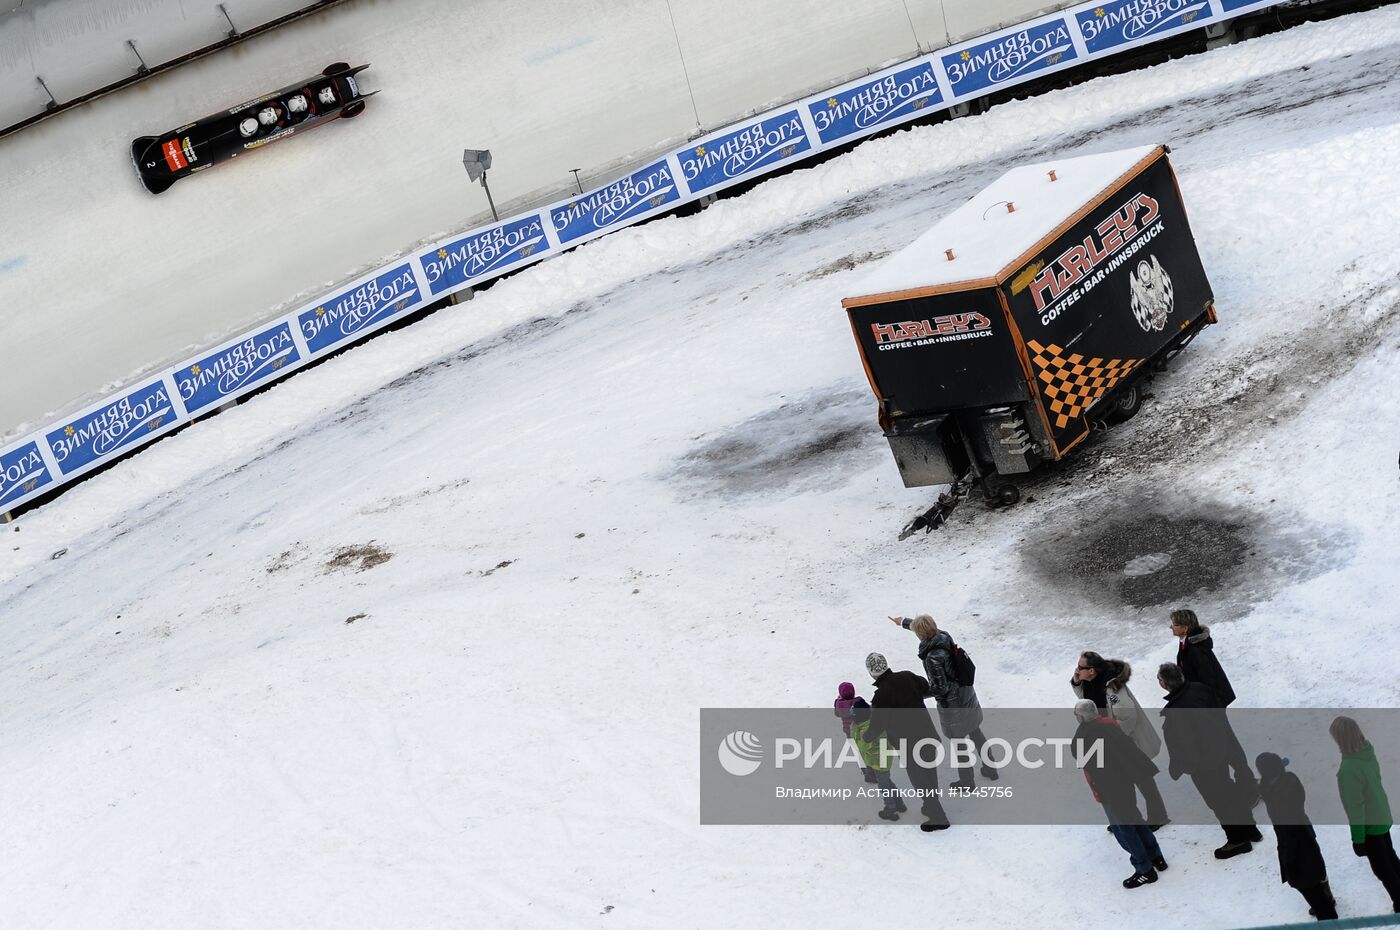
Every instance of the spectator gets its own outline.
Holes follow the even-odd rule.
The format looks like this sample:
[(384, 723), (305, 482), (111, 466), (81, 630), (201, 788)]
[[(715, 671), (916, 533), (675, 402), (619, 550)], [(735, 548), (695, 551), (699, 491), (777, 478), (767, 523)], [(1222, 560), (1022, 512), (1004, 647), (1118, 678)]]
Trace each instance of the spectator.
[(871, 773), (869, 780), (877, 784), (883, 791), (883, 806), (878, 815), (883, 820), (894, 821), (908, 809), (905, 802), (899, 797), (890, 773), (889, 756), (885, 754), (886, 736), (884, 732), (876, 733), (870, 731), (871, 713), (870, 706), (863, 698), (855, 697), (851, 706), (850, 737), (857, 747), (864, 763), (863, 771)]
[[(1071, 683), (1072, 689), (1078, 698), (1092, 700), (1096, 706), (1106, 711), (1149, 759), (1155, 758), (1161, 748), (1161, 739), (1128, 686), (1132, 670), (1126, 661), (1102, 658), (1097, 652), (1085, 652), (1080, 655)], [(1169, 822), (1163, 799), (1153, 777), (1145, 777), (1137, 785), (1145, 803), (1147, 820), (1154, 832)]]
[[(996, 769), (988, 764), (982, 754), (986, 738), (981, 729), (983, 714), (973, 683), (961, 681), (955, 666), (954, 655), (960, 651), (947, 631), (940, 630), (931, 615), (923, 614), (913, 618), (889, 617), (892, 621), (914, 632), (919, 641), (918, 655), (923, 664), (930, 688), (925, 696), (934, 698), (939, 708), (940, 721), (949, 740), (970, 739), (982, 761), (981, 774), (990, 781), (998, 780), (999, 775)], [(975, 784), (970, 765), (957, 769), (958, 777), (952, 788), (972, 788)]]
[(1261, 795), (1272, 823), (1277, 842), (1281, 881), (1298, 890), (1309, 905), (1309, 914), (1320, 920), (1337, 919), (1336, 903), (1329, 886), (1325, 863), (1312, 826), (1305, 810), (1305, 790), (1297, 776), (1285, 770), (1289, 761), (1273, 753), (1265, 752), (1258, 755), (1256, 761)]
[[(1209, 628), (1201, 624), (1193, 610), (1179, 609), (1171, 612), (1170, 621), (1173, 634), (1178, 638), (1177, 664), (1188, 682), (1198, 682), (1207, 686), (1217, 697), (1219, 707), (1226, 708), (1235, 701), (1236, 695), (1214, 651)], [(1224, 716), (1227, 738), (1228, 764), (1237, 785), (1241, 786), (1251, 808), (1258, 800), (1257, 783), (1246, 754), (1228, 721), (1228, 716)]]
[[(849, 682), (843, 682), (838, 685), (838, 696), (834, 702), (834, 713), (840, 721), (845, 736), (849, 739), (852, 735), (852, 708), (857, 701), (865, 702), (856, 696), (854, 685)], [(877, 783), (875, 772), (870, 766), (866, 765), (861, 767), (864, 780), (869, 783)]]
[(922, 811), (925, 821), (920, 828), (926, 832), (947, 829), (949, 824), (939, 798), (937, 769), (921, 760), (932, 759), (932, 750), (922, 753), (916, 751), (916, 745), (922, 741), (938, 742), (939, 734), (924, 702), (924, 697), (928, 692), (928, 681), (911, 671), (891, 671), (884, 656), (878, 653), (870, 653), (866, 659), (866, 667), (874, 682), (876, 689), (871, 701), (870, 733), (884, 734), (889, 741), (902, 745), (906, 773), (911, 783), (922, 795)]
[(1195, 787), (1224, 829), (1227, 841), (1213, 852), (1217, 859), (1227, 859), (1252, 851), (1252, 842), (1263, 840), (1249, 812), (1249, 806), (1239, 787), (1230, 780), (1228, 766), (1228, 726), (1216, 695), (1203, 683), (1187, 682), (1179, 666), (1165, 662), (1158, 670), (1158, 684), (1167, 694), (1162, 729), (1169, 760), (1169, 776), (1176, 781), (1184, 774), (1190, 776)]
[[(1144, 778), (1150, 779), (1159, 769), (1122, 730), (1119, 723), (1085, 698), (1076, 704), (1075, 715), (1079, 723), (1074, 739), (1079, 761), (1096, 800), (1102, 804), (1114, 837), (1129, 855), (1135, 872), (1121, 884), (1130, 890), (1157, 881), (1159, 872), (1168, 867), (1155, 837), (1136, 806), (1135, 786)], [(1101, 743), (1101, 751), (1091, 754), (1087, 749)]]
[(1343, 756), (1337, 772), (1338, 791), (1350, 824), (1353, 850), (1357, 856), (1367, 858), (1374, 874), (1381, 881), (1391, 898), (1394, 912), (1400, 913), (1400, 867), (1390, 834), (1392, 816), (1373, 746), (1365, 738), (1357, 722), (1350, 717), (1338, 716), (1328, 729)]

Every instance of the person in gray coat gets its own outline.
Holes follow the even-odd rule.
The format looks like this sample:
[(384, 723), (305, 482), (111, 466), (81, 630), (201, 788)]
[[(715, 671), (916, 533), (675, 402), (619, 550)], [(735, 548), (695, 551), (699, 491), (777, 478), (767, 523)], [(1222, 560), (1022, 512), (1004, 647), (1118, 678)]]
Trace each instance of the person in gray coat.
[[(1077, 698), (1091, 701), (1119, 724), (1120, 728), (1149, 759), (1155, 758), (1162, 747), (1161, 738), (1128, 686), (1132, 673), (1131, 666), (1123, 660), (1106, 659), (1096, 652), (1088, 651), (1080, 655), (1070, 685)], [(1153, 778), (1149, 776), (1139, 781), (1137, 787), (1143, 798), (1149, 823), (1154, 831), (1169, 822), (1164, 802)]]
[[(970, 740), (982, 762), (981, 774), (990, 781), (996, 781), (999, 776), (995, 768), (987, 764), (982, 752), (986, 739), (981, 729), (983, 714), (974, 686), (960, 683), (953, 666), (953, 656), (956, 646), (950, 634), (940, 629), (929, 614), (913, 617), (888, 617), (891, 621), (915, 633), (919, 641), (918, 655), (923, 665), (929, 685), (928, 696), (934, 698), (939, 709), (940, 721), (949, 740), (960, 739)], [(971, 766), (956, 767), (958, 777), (951, 788), (970, 788), (975, 786)]]

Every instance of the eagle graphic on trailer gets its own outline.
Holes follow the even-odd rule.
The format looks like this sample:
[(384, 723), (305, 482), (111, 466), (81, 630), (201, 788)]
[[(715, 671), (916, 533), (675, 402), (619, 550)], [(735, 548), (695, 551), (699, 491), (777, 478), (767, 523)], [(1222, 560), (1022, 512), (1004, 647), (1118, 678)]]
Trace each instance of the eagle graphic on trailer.
[(1131, 305), (1134, 316), (1144, 332), (1159, 332), (1163, 330), (1172, 310), (1174, 299), (1172, 281), (1155, 254), (1146, 260), (1139, 262), (1130, 279), (1130, 285), (1132, 296)]

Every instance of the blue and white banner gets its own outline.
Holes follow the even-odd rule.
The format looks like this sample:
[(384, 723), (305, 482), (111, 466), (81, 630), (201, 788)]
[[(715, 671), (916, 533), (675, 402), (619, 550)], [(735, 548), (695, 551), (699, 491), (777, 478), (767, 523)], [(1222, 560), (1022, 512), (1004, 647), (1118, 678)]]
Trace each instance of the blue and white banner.
[(192, 414), (247, 389), (284, 371), (301, 359), (289, 322), (282, 322), (269, 329), (250, 335), (175, 372), (176, 387), (188, 413)]
[(37, 442), (32, 440), (0, 455), (0, 511), (4, 511), (10, 504), (28, 496), (54, 480), (44, 460)]
[(1214, 18), (1214, 13), (1207, 0), (1109, 0), (1089, 9), (1083, 9), (1076, 13), (1076, 22), (1090, 54), (1107, 52), (1129, 45), (1149, 41), (1167, 33), (1187, 27), (1198, 27)]
[(953, 96), (959, 99), (983, 94), (1001, 85), (1017, 83), (1047, 69), (1062, 66), (1077, 59), (1068, 21), (1060, 16), (1034, 25), (1022, 27), (941, 55), (940, 60), (948, 79)]
[(531, 258), (545, 253), (550, 247), (545, 235), (544, 222), (541, 214), (532, 214), (483, 230), (475, 230), (418, 257), (433, 295), (438, 295), (462, 286), (474, 280), (496, 275)]
[(681, 194), (668, 161), (663, 159), (602, 188), (590, 191), (562, 205), (550, 209), (550, 217), (560, 242), (567, 243), (615, 226), (624, 225), (646, 213), (679, 200)]
[(66, 476), (107, 459), (115, 458), (119, 452), (162, 430), (177, 419), (176, 411), (163, 376), (140, 387), (47, 433), (45, 439), (62, 474)]
[(714, 137), (676, 154), (691, 193), (698, 193), (729, 181), (772, 168), (811, 149), (812, 145), (799, 112), (793, 109)]
[(929, 112), (944, 100), (931, 62), (926, 60), (912, 67), (832, 92), (826, 99), (809, 103), (808, 108), (821, 141), (824, 145), (874, 130), (878, 127)]
[(317, 354), (348, 339), (367, 333), (422, 302), (423, 297), (409, 263), (404, 262), (329, 298), (319, 306), (299, 313), (296, 321), (310, 353)]
[(1260, 2), (1260, 0), (1218, 0), (1223, 11), (1228, 14), (1242, 12), (1246, 11), (1246, 8), (1255, 9), (1262, 9), (1271, 6), (1277, 5), (1276, 0), (1272, 2)]

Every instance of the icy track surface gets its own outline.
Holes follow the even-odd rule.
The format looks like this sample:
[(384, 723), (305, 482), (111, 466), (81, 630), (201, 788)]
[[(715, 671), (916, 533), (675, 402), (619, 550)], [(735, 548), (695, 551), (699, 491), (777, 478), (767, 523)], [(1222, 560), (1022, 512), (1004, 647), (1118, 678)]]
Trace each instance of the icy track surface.
[[(1159, 928), (1165, 909), (1202, 928), (1307, 920), (1300, 897), (1279, 884), (1272, 842), (1225, 864), (1210, 858), (1219, 830), (1171, 825), (1161, 836), (1172, 870), (1155, 886), (1128, 894), (1117, 885), (1128, 865), (1101, 827), (1041, 828), (704, 828), (698, 825), (697, 719), (700, 706), (829, 706), (837, 681), (859, 682), (868, 650), (911, 666), (914, 641), (883, 618), (929, 609), (976, 655), (984, 704), (1067, 707), (1072, 659), (1089, 647), (1148, 669), (1175, 654), (1165, 610), (1188, 603), (1209, 620), (1243, 705), (1392, 705), (1400, 696), (1387, 664), (1397, 650), (1395, 361), (1400, 344), (1400, 250), (1389, 205), (1400, 202), (1400, 9), (1325, 23), (885, 139), (692, 216), (621, 233), (511, 279), (471, 302), (353, 351), (142, 453), (3, 531), (0, 783), (0, 925), (8, 928), (609, 926), (860, 926), (877, 899), (882, 923), (1015, 927), (1075, 925), (1089, 901), (1099, 924)], [(1019, 162), (1167, 141), (1223, 321), (1188, 349), (1136, 420), (1026, 485), (1023, 504), (1001, 513), (966, 505), (941, 533), (896, 543), (897, 528), (932, 498), (900, 487), (838, 299), (862, 266), (907, 242), (998, 174)], [(1381, 912), (1389, 904), (1340, 827), (1319, 836), (1346, 916)], [(1395, 746), (1379, 748), (1386, 772), (1400, 764)]]
[[(679, 144), (700, 120), (711, 129), (776, 99), (788, 99), (915, 52), (903, 0), (835, 4), (822, 0), (576, 0), (524, 4), (510, 0), (359, 0), (320, 12), (0, 140), (0, 307), (0, 440), (31, 429), (269, 319), (425, 242), (488, 219), (486, 196), (465, 176), (460, 153), (466, 147), (492, 150), (491, 189), (504, 216), (533, 192), (552, 200), (569, 196), (576, 167), (585, 186), (613, 179), (605, 165)], [(333, 123), (150, 196), (139, 184), (129, 154), (133, 137), (158, 134), (310, 76), (336, 60), (373, 65), (360, 79), (367, 90), (380, 90), (361, 118)], [(668, 9), (673, 9), (692, 78), (693, 110)], [(80, 57), (81, 39), (66, 35), (62, 42)]]

